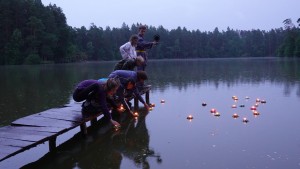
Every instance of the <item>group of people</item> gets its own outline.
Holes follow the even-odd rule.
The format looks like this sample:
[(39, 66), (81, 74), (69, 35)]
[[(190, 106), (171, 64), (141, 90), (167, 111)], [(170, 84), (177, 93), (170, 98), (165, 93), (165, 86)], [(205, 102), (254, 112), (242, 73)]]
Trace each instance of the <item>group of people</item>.
[(127, 43), (123, 44), (120, 48), (120, 52), (122, 56), (122, 60), (117, 63), (114, 68), (114, 71), (109, 74), (108, 78), (104, 78), (97, 80), (91, 79), (80, 82), (76, 87), (73, 94), (73, 98), (76, 102), (80, 102), (84, 101), (82, 105), (82, 113), (88, 112), (91, 113), (103, 113), (105, 118), (109, 120), (112, 124), (116, 126), (121, 126), (118, 122), (112, 119), (112, 117), (110, 113), (110, 109), (114, 109), (118, 111), (123, 111), (120, 106), (124, 106), (126, 111), (133, 115), (133, 113), (131, 110), (131, 104), (128, 100), (129, 96), (133, 96), (143, 103), (145, 108), (148, 110), (149, 106), (144, 100), (141, 96), (139, 92), (139, 88), (144, 85), (144, 81), (148, 79), (147, 73), (145, 71), (147, 64), (148, 58), (146, 50), (150, 49), (158, 43), (158, 41), (148, 42), (144, 40), (144, 35), (146, 31), (147, 27), (143, 25), (139, 26), (139, 31), (138, 35), (132, 35)]

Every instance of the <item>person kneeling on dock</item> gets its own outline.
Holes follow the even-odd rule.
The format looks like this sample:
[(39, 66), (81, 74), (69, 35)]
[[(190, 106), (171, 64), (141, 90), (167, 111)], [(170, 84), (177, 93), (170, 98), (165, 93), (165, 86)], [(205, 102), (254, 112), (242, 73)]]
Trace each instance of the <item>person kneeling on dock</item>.
[(105, 82), (103, 82), (96, 80), (91, 79), (89, 80), (85, 80), (79, 83), (76, 88), (73, 94), (73, 98), (76, 102), (80, 102), (85, 100), (82, 105), (82, 113), (84, 114), (85, 112), (92, 113), (98, 113), (102, 112), (104, 114), (105, 118), (109, 119), (112, 124), (117, 126), (121, 126), (120, 125), (117, 121), (113, 120), (109, 111), (107, 100), (108, 97), (114, 95), (118, 89), (120, 85), (120, 81), (118, 79), (110, 78)]
[(139, 85), (143, 85), (145, 80), (149, 79), (148, 78), (146, 72), (142, 71), (136, 71), (138, 72), (133, 71), (123, 70), (115, 70), (117, 71), (113, 71), (108, 77), (111, 78), (115, 78), (119, 79), (121, 84), (116, 93), (117, 98), (118, 96), (118, 101), (122, 103), (125, 107), (126, 110), (133, 114), (133, 113), (130, 108), (131, 103), (126, 99), (129, 98), (132, 94), (135, 98), (136, 96), (138, 100), (143, 103), (145, 108), (148, 110), (149, 110), (149, 106), (144, 100), (141, 96), (140, 94), (137, 86)]
[(115, 65), (114, 70), (129, 70), (133, 71), (137, 66), (142, 66), (144, 63), (144, 58), (141, 56), (137, 56), (136, 58), (124, 59), (121, 60)]

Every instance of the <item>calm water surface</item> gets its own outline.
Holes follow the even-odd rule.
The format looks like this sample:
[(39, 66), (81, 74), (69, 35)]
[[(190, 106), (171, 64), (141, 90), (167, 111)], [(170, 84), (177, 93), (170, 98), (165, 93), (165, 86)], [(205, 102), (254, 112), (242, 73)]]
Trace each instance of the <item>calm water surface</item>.
[[(53, 168), (60, 169), (72, 168), (76, 169), (107, 168), (119, 168), (123, 169), (144, 168), (180, 169), (184, 168), (197, 169), (201, 168), (210, 169), (262, 169), (266, 168), (275, 169), (287, 168), (292, 169), (300, 168), (300, 115), (299, 111), (300, 93), (300, 60), (285, 60), (273, 58), (263, 59), (215, 59), (160, 61), (151, 61), (148, 66), (149, 82), (153, 86), (150, 96), (150, 101), (156, 105), (152, 111), (147, 112), (141, 108), (139, 120), (129, 119), (122, 120), (122, 131), (116, 132), (105, 126), (99, 126), (85, 139), (74, 134), (80, 130), (77, 128), (58, 138), (58, 143), (62, 144), (55, 155), (47, 154), (49, 144), (43, 144), (15, 156), (0, 163), (0, 168)], [(100, 63), (90, 63), (55, 65), (23, 66), (8, 66), (0, 67), (0, 75), (1, 79), (0, 88), (1, 95), (0, 102), (0, 126), (9, 125), (13, 120), (51, 108), (66, 105), (79, 105), (72, 101), (71, 94), (76, 83), (84, 79), (105, 77), (110, 73), (115, 62), (104, 62)], [(261, 114), (255, 117), (250, 109), (255, 104), (257, 98), (266, 100), (266, 104), (258, 104), (257, 111)], [(220, 113), (219, 117), (214, 116), (210, 111), (213, 107)], [(236, 112), (240, 117), (235, 119), (231, 116)], [(193, 120), (187, 120), (187, 115), (193, 115)], [(231, 96), (238, 96), (238, 101), (234, 101)], [(248, 119), (248, 123), (241, 122), (244, 117)], [(201, 106), (204, 101), (208, 106)], [(163, 105), (160, 100), (166, 100)], [(234, 104), (238, 108), (231, 108)]]

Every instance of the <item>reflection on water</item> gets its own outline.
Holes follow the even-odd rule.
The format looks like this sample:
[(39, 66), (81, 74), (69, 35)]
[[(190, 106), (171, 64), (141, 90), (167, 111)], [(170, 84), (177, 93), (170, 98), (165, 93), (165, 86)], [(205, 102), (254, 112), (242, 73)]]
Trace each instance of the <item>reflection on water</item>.
[[(18, 156), (14, 157), (13, 161), (21, 161), (18, 167), (53, 168), (170, 168), (176, 169), (187, 168), (229, 168), (233, 169), (248, 168), (300, 168), (300, 151), (299, 147), (300, 137), (299, 111), (300, 91), (300, 61), (295, 59), (280, 59), (276, 58), (260, 59), (246, 59), (213, 59), (158, 61), (150, 61), (147, 69), (149, 76), (148, 84), (152, 85), (150, 100), (156, 105), (153, 110), (148, 113), (143, 111), (137, 122), (129, 118), (122, 119), (122, 129), (116, 132), (112, 130), (110, 126), (99, 126), (85, 139), (76, 136), (60, 148), (58, 153), (52, 157), (48, 154), (42, 159), (34, 158), (28, 161), (24, 161)], [(0, 105), (0, 125), (7, 125), (14, 119), (50, 108), (61, 106), (70, 102), (70, 98), (74, 85), (84, 79), (105, 77), (110, 73), (115, 62), (105, 62), (103, 63), (94, 63), (55, 65), (27, 66), (16, 67), (12, 66), (0, 67), (0, 74), (3, 80), (0, 84), (0, 88), (2, 95)], [(265, 104), (259, 103), (256, 108), (260, 115), (255, 115), (251, 107), (256, 105), (256, 98), (267, 100)], [(9, 160), (0, 163), (0, 167), (12, 168)], [(214, 108), (219, 112), (219, 117), (209, 111)], [(244, 117), (248, 119), (248, 124), (241, 121)], [(193, 120), (187, 120), (188, 115), (193, 115)], [(237, 118), (233, 118), (234, 113), (240, 116)], [(234, 101), (233, 96), (239, 98)], [(165, 99), (165, 103), (160, 102)], [(206, 106), (201, 105), (206, 102)]]

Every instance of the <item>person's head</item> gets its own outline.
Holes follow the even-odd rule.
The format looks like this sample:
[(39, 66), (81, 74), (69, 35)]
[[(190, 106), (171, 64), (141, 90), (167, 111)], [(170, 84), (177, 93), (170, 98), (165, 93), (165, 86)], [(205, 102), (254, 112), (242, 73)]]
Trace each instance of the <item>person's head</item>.
[(141, 56), (137, 56), (136, 60), (135, 61), (137, 66), (142, 66), (144, 63), (144, 58)]
[(143, 36), (145, 33), (147, 29), (146, 25), (140, 25), (139, 28), (139, 34)]
[(137, 78), (138, 82), (143, 83), (144, 83), (144, 81), (148, 79), (148, 77), (145, 71), (137, 71)]
[(129, 40), (132, 46), (136, 46), (138, 42), (138, 35), (135, 34), (131, 36)]
[(108, 95), (111, 95), (115, 94), (120, 85), (120, 83), (119, 79), (115, 78), (109, 78), (106, 83), (105, 88), (106, 91)]

